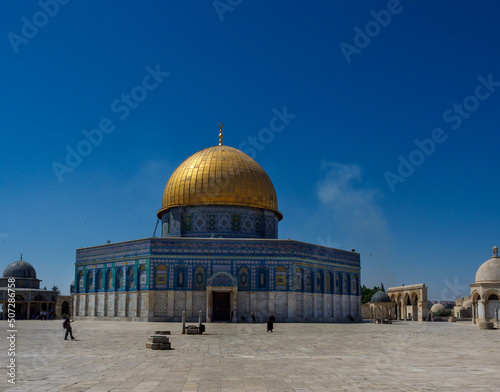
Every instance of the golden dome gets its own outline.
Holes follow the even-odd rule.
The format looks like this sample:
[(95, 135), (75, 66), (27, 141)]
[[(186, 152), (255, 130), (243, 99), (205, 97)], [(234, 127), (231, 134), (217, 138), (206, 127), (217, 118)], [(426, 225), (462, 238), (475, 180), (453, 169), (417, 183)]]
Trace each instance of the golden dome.
[(275, 211), (278, 215), (278, 219), (282, 220), (282, 214), (278, 211), (277, 198), (274, 187), (268, 175), (258, 163), (240, 150), (223, 145), (220, 145), (204, 149), (194, 154), (180, 164), (171, 176), (166, 185), (163, 196), (161, 209), (157, 214), (160, 219), (164, 211), (172, 207), (206, 205), (230, 205), (252, 207)]

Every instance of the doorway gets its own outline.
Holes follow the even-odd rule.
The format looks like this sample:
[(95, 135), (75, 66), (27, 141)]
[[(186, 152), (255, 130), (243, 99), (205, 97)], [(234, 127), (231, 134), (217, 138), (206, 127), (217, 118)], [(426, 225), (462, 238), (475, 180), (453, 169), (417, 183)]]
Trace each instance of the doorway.
[(230, 292), (212, 292), (213, 298), (213, 321), (230, 321), (230, 314), (231, 310), (230, 305)]

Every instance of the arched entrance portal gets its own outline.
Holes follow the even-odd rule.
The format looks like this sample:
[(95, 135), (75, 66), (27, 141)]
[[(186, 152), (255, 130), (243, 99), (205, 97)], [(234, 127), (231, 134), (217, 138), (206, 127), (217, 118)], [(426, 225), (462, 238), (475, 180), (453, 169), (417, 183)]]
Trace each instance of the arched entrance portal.
[(207, 322), (218, 321), (228, 321), (237, 322), (237, 300), (236, 302), (238, 288), (237, 283), (237, 279), (230, 274), (225, 272), (219, 272), (212, 275), (207, 281), (207, 313), (206, 318)]
[(70, 307), (68, 302), (67, 301), (63, 301), (62, 304), (62, 314), (65, 315), (69, 314), (70, 312)]
[(231, 315), (230, 292), (218, 291), (213, 291), (212, 294), (213, 312), (213, 316), (212, 321), (230, 321)]

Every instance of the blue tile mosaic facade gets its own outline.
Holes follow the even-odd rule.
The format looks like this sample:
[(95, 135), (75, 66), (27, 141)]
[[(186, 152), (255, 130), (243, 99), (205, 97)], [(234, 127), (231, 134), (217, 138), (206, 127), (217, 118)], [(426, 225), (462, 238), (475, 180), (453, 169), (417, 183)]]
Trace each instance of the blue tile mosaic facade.
[(291, 240), (176, 238), (149, 238), (145, 239), (80, 249), (77, 250), (75, 269), (76, 290), (78, 293), (123, 291), (162, 290), (203, 291), (212, 275), (223, 272), (233, 277), (240, 291), (291, 291), (309, 293), (329, 293), (360, 296), (360, 257), (357, 253), (323, 247)]

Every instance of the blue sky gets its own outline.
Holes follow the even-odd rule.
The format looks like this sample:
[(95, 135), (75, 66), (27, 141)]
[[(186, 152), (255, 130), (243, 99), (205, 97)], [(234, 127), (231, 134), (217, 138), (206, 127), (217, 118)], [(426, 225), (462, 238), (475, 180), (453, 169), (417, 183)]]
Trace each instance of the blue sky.
[[(305, 2), (224, 0), (203, 2), (117, 2), (50, 0), (38, 2), (3, 2), (0, 6), (1, 35), (0, 96), (2, 106), (0, 156), (0, 260), (3, 268), (21, 254), (36, 267), (42, 286), (58, 285), (67, 294), (73, 275), (76, 248), (152, 236), (163, 190), (172, 171), (191, 154), (218, 143), (218, 122), (224, 122), (224, 143), (252, 154), (273, 180), (283, 216), (279, 236), (361, 252), (363, 285), (427, 283), (430, 299), (450, 300), (468, 293), (477, 269), (491, 254), (492, 246), (500, 243), (498, 224), (498, 161), (500, 106), (500, 46), (497, 2), (441, 1)], [(68, 152), (80, 150), (80, 158), (67, 158)], [(92, 145), (84, 133), (95, 137)]]

